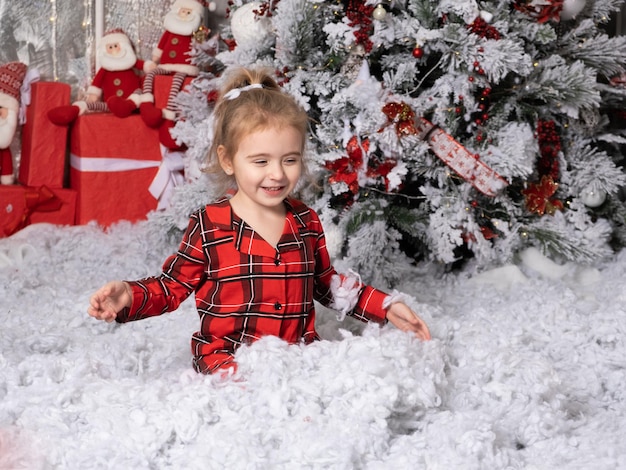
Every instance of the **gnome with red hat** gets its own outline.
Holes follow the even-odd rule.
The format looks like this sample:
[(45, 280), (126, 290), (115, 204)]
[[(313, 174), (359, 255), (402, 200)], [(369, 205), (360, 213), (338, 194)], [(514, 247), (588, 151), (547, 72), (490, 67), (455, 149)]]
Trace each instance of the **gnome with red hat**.
[(107, 102), (112, 98), (127, 98), (141, 86), (145, 63), (137, 58), (133, 45), (122, 29), (115, 29), (106, 33), (101, 39), (98, 45), (97, 53), (100, 63), (100, 67), (86, 93), (85, 99), (66, 106), (60, 106), (49, 111), (48, 116), (53, 123), (60, 125), (66, 125), (71, 123), (80, 115), (90, 112), (109, 112)]
[(21, 89), (27, 70), (27, 66), (20, 62), (11, 62), (4, 65), (0, 66), (0, 184), (8, 185), (13, 184), (15, 180), (14, 176), (12, 155), (10, 147), (17, 129), (21, 96)]
[[(168, 131), (174, 126), (177, 113), (175, 99), (187, 76), (197, 76), (199, 72), (198, 67), (192, 63), (191, 53), (196, 33), (201, 30), (205, 12), (205, 3), (201, 0), (175, 0), (164, 20), (165, 31), (153, 51), (152, 60), (146, 61), (145, 69), (149, 71), (145, 77), (141, 91), (125, 99), (116, 99), (109, 102), (110, 110), (119, 117), (126, 117), (139, 106), (141, 117), (150, 128), (159, 128), (160, 139), (162, 144), (171, 149), (179, 148)], [(154, 103), (154, 76), (159, 75), (173, 75), (174, 75), (166, 108), (160, 110)]]

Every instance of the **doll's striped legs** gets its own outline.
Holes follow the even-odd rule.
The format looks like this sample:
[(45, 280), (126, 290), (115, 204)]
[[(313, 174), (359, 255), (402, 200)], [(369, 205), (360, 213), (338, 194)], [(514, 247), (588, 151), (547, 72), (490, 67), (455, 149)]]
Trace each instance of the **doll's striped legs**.
[(150, 127), (158, 127), (162, 124), (164, 120), (175, 120), (177, 108), (175, 103), (175, 99), (181, 89), (187, 74), (179, 72), (174, 72), (171, 86), (170, 86), (166, 108), (162, 110), (158, 108), (154, 105), (154, 80), (156, 75), (171, 75), (171, 72), (161, 68), (157, 68), (146, 75), (143, 85), (143, 92), (141, 97), (140, 112), (145, 123)]

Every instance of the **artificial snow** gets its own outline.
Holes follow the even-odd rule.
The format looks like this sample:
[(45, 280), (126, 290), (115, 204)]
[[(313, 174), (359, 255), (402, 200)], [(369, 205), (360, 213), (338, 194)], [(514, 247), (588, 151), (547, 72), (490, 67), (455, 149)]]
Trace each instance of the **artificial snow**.
[(96, 226), (64, 227), (33, 225), (0, 243), (0, 469), (9, 469), (335, 469), (626, 469), (626, 311), (626, 253), (617, 254), (611, 262), (596, 266), (557, 265), (534, 250), (523, 253), (519, 262), (475, 275), (463, 272), (443, 275), (439, 266), (421, 265), (396, 288), (408, 294), (409, 303), (428, 321), (434, 339), (424, 343), (391, 327), (366, 326), (349, 318), (338, 323), (335, 312), (320, 309), (318, 330), (324, 340), (308, 346), (289, 345), (271, 336), (238, 351), (239, 373), (230, 379), (196, 374), (192, 369), (189, 341), (199, 322), (191, 298), (172, 314), (122, 325), (96, 321), (86, 314), (89, 295), (108, 279), (134, 279), (159, 272), (162, 261), (177, 245), (155, 242), (150, 223), (123, 224), (105, 232)]

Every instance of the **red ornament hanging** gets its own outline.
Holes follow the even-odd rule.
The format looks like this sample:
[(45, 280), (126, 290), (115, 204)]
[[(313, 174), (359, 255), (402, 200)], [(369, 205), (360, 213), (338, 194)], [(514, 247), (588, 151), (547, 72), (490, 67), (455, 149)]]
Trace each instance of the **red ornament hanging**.
[(422, 47), (418, 46), (417, 46), (413, 49), (412, 53), (413, 57), (417, 59), (421, 59), (422, 58), (424, 54), (424, 50)]

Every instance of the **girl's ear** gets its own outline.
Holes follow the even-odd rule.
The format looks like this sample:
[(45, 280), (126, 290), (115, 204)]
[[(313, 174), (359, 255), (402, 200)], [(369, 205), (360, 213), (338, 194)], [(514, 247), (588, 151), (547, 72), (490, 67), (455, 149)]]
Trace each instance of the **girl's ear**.
[(226, 149), (224, 145), (219, 145), (216, 150), (220, 166), (227, 175), (233, 175), (234, 172), (232, 163), (232, 159), (227, 156)]

